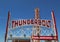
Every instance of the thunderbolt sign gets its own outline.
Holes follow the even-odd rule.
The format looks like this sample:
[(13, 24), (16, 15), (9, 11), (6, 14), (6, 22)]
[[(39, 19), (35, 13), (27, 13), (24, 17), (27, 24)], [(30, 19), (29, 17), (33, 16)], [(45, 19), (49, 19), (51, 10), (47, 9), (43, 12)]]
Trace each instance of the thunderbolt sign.
[(21, 20), (13, 20), (12, 23), (12, 28), (19, 26), (26, 25), (32, 25), (30, 24), (34, 25), (43, 26), (50, 28), (51, 26), (51, 21), (49, 20), (44, 20), (36, 19), (32, 19), (26, 20), (28, 19), (23, 19)]

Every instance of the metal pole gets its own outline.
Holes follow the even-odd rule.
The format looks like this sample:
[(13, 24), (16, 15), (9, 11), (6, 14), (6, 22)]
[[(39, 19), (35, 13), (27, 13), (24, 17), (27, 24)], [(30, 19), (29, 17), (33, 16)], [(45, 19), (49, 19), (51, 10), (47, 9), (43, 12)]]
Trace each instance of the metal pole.
[(8, 16), (6, 28), (5, 38), (5, 42), (7, 42), (7, 36), (8, 30), (8, 26), (10, 19), (10, 12), (8, 10)]
[[(57, 40), (55, 42), (58, 42), (58, 32), (57, 32), (57, 27), (56, 27), (56, 19), (55, 20), (54, 11), (52, 10), (51, 16), (52, 14), (53, 28), (54, 28), (54, 30), (56, 30), (54, 31), (55, 32), (55, 35), (56, 37), (53, 38)], [(56, 31), (56, 32), (55, 31)]]
[[(40, 34), (40, 26), (36, 25), (35, 24), (33, 29), (33, 33), (32, 37), (34, 34), (34, 32), (36, 32), (35, 35), (37, 35), (39, 38)], [(39, 9), (37, 7), (35, 10), (35, 19), (39, 19)], [(40, 40), (34, 40), (33, 38), (32, 42), (40, 42)], [(35, 30), (37, 31), (34, 31)]]

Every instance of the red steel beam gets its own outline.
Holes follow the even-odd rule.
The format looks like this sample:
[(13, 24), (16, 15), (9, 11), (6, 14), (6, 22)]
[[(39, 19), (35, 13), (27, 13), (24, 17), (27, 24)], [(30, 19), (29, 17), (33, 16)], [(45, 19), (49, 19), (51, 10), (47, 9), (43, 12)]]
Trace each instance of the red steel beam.
[(5, 42), (6, 42), (8, 30), (8, 26), (10, 19), (10, 12), (8, 10), (8, 16), (6, 28), (5, 38)]
[(56, 25), (56, 21), (53, 9), (52, 12), (52, 17), (54, 28), (56, 32), (57, 39), (58, 41), (58, 33)]
[(38, 36), (40, 37), (36, 36), (33, 36), (32, 39), (37, 40), (57, 40), (57, 36)]

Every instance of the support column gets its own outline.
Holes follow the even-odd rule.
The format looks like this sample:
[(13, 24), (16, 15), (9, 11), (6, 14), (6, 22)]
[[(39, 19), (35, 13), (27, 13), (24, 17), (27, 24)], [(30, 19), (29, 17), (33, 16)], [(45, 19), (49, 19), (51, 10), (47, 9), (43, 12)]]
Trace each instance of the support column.
[(53, 38), (57, 40), (54, 40), (54, 42), (58, 42), (58, 34), (56, 24), (56, 20), (54, 15), (54, 11), (52, 11), (51, 14), (52, 15), (53, 27), (55, 35), (53, 36), (57, 36)]
[[(40, 25), (39, 27), (36, 23), (36, 25), (34, 25), (33, 31), (33, 35), (31, 36), (38, 36), (39, 38), (40, 34)], [(35, 19), (39, 19), (39, 9), (37, 7), (35, 10)], [(34, 40), (33, 38), (32, 42), (40, 42), (40, 40)], [(34, 31), (34, 30), (35, 30), (36, 31)], [(35, 32), (35, 35), (34, 33)]]
[(8, 10), (8, 16), (6, 28), (5, 38), (5, 42), (7, 42), (7, 39), (8, 27), (10, 19), (10, 12)]

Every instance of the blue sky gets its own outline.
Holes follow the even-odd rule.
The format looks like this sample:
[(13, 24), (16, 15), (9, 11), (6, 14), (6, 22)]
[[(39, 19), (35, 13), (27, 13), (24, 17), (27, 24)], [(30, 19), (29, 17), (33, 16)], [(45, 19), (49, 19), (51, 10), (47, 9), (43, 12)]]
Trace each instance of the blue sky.
[[(54, 10), (55, 14), (57, 27), (58, 31), (58, 35), (59, 35), (60, 35), (60, 33), (59, 33), (60, 31), (60, 27), (59, 29), (60, 25), (60, 0), (0, 0), (0, 42), (4, 42), (4, 38), (6, 27), (7, 18), (8, 12), (9, 10), (11, 12), (11, 16), (12, 20), (15, 19), (33, 19), (34, 17), (34, 13), (35, 15), (34, 10), (35, 8), (39, 8), (40, 10), (40, 18), (43, 19), (51, 19), (51, 11)], [(59, 36), (59, 38), (60, 40), (60, 36)]]

